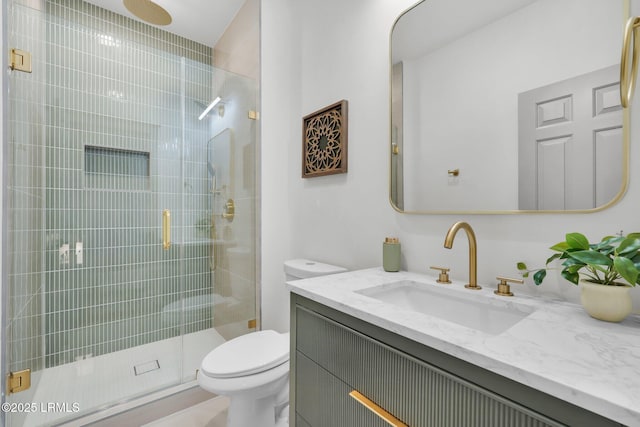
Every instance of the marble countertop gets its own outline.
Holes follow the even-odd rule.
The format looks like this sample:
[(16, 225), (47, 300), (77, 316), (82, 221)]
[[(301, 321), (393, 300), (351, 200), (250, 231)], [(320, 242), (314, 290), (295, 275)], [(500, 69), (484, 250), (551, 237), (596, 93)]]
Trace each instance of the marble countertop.
[[(473, 291), (466, 290), (463, 283), (455, 281), (450, 285), (435, 284), (435, 277), (408, 272), (388, 273), (379, 268), (375, 268), (307, 279), (286, 282), (290, 291), (461, 359), (579, 406), (628, 426), (640, 426), (640, 316), (631, 316), (621, 323), (609, 323), (593, 319), (579, 305), (518, 295), (517, 285), (511, 285), (516, 296), (507, 298), (494, 295), (495, 285), (483, 285), (483, 290)], [(414, 281), (462, 295), (472, 292), (492, 304), (513, 304), (530, 306), (533, 312), (507, 330), (496, 334), (489, 334), (432, 316), (401, 308), (355, 292), (402, 280)]]

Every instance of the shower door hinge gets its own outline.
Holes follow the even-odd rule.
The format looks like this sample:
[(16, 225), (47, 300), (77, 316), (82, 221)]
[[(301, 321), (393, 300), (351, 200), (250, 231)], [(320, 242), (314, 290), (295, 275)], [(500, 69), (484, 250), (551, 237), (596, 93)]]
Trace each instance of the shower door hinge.
[(7, 394), (10, 394), (20, 392), (29, 389), (31, 384), (30, 375), (30, 369), (14, 372), (10, 372), (7, 376)]
[(257, 111), (253, 110), (249, 110), (248, 114), (248, 118), (252, 120), (258, 120), (259, 118), (259, 114)]
[(31, 59), (31, 53), (29, 52), (14, 48), (10, 49), (10, 69), (30, 73), (32, 72)]
[(250, 319), (252, 320), (248, 320), (248, 329), (255, 329), (257, 326), (257, 320), (255, 319)]

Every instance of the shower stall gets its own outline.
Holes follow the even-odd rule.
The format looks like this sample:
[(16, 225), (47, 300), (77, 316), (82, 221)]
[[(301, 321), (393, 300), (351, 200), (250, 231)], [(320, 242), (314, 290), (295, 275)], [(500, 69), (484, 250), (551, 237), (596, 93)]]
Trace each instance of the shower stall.
[[(51, 426), (156, 391), (191, 384), (203, 355), (224, 341), (256, 329), (258, 316), (256, 280), (258, 222), (256, 184), (258, 83), (253, 79), (212, 67), (213, 49), (78, 0), (6, 0), (4, 13), (7, 24), (5, 46), (31, 58), (30, 72), (13, 69), (8, 76), (4, 120), (6, 139), (3, 144), (3, 370), (8, 384), (3, 394), (5, 426)], [(216, 106), (207, 108), (219, 96)]]

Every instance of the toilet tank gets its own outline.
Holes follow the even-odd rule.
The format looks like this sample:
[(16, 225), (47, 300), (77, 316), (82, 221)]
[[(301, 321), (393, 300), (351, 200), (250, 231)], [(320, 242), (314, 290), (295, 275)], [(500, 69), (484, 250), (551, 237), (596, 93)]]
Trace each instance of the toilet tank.
[(284, 270), (287, 281), (322, 276), (339, 273), (347, 271), (347, 269), (342, 267), (318, 262), (306, 259), (294, 259), (292, 260), (285, 261), (284, 266)]

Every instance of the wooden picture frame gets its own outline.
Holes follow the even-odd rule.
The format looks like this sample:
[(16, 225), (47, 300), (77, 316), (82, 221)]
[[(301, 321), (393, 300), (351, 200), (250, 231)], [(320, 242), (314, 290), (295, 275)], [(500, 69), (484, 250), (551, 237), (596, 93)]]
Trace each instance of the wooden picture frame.
[(307, 178), (347, 172), (348, 158), (347, 146), (348, 138), (348, 100), (342, 100), (303, 117), (302, 178)]

